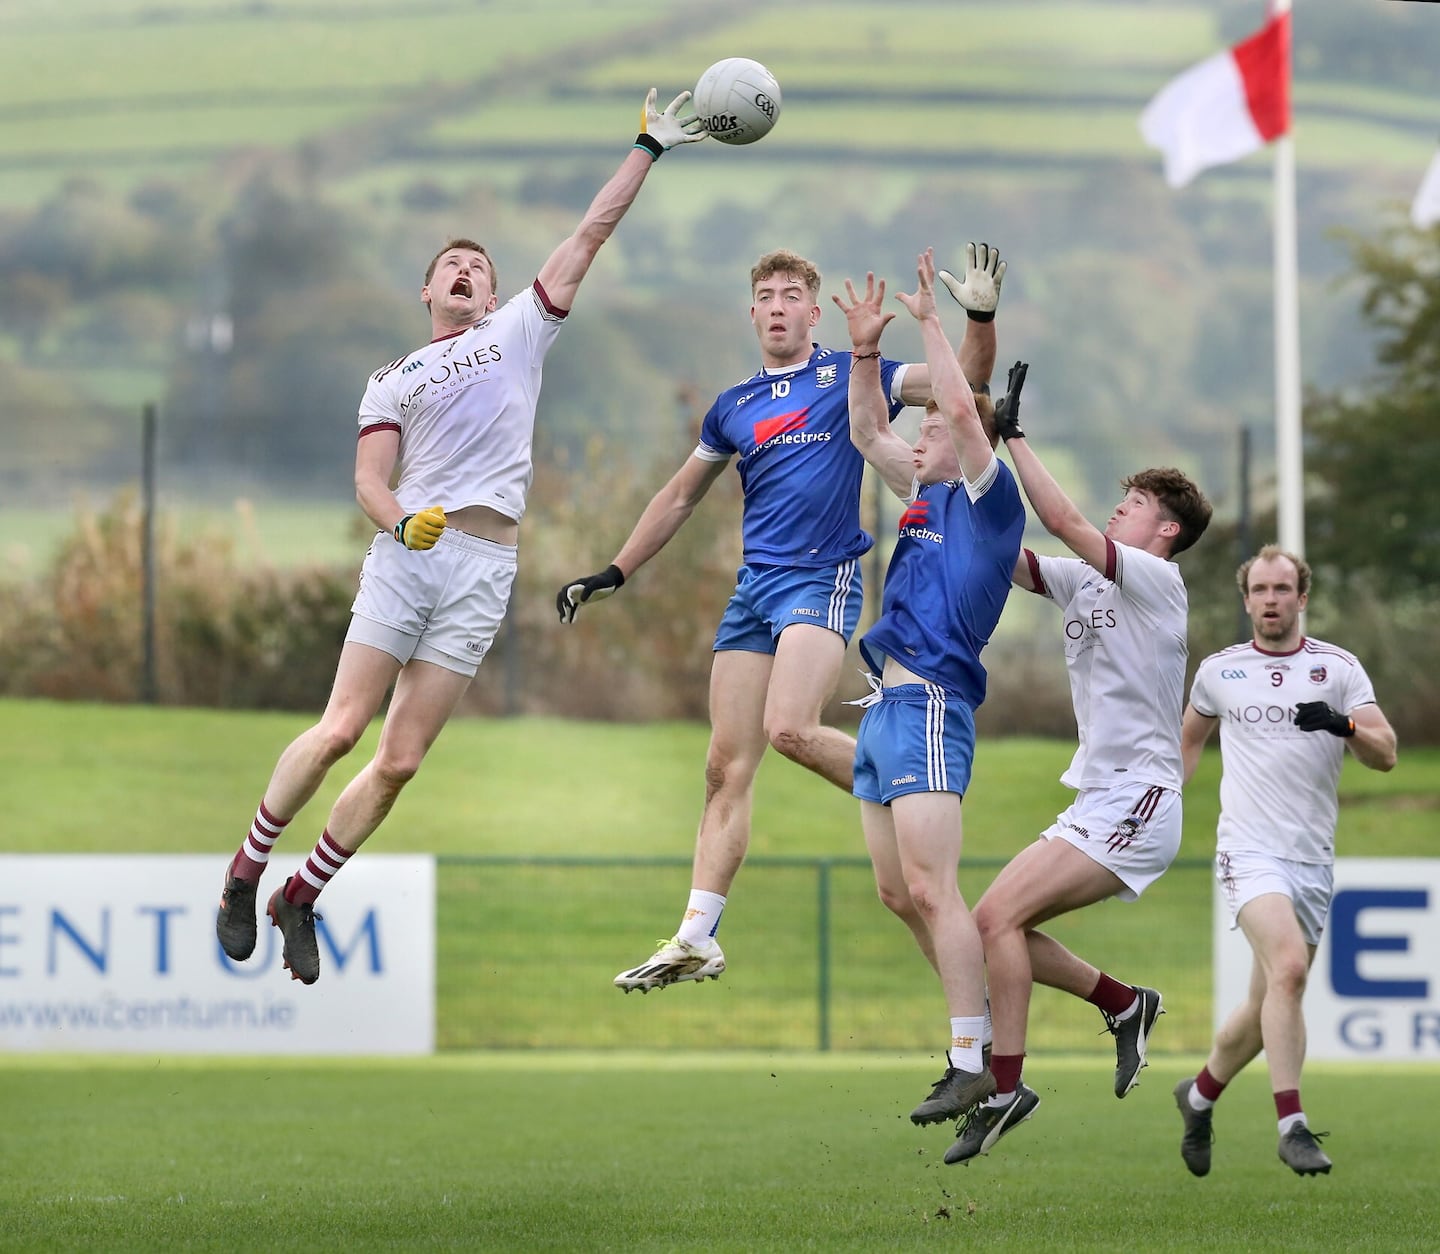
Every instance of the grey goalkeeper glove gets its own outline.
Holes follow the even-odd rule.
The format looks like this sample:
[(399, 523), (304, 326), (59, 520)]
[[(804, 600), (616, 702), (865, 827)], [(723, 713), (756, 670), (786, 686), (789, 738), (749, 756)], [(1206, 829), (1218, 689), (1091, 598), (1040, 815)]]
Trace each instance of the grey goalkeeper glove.
[(999, 436), (1006, 441), (1026, 437), (1018, 422), (1020, 396), (1028, 371), (1028, 363), (1017, 361), (1009, 370), (1007, 378), (1007, 393), (994, 406), (996, 429)]
[(662, 113), (656, 109), (657, 89), (651, 88), (642, 108), (640, 131), (634, 145), (643, 149), (656, 160), (666, 151), (678, 145), (703, 140), (707, 134), (702, 121), (692, 108), (683, 118), (679, 111), (690, 102), (692, 93), (688, 90), (680, 93)]
[(612, 596), (625, 583), (625, 576), (618, 566), (612, 564), (602, 572), (569, 582), (561, 588), (556, 597), (557, 610), (562, 624), (572, 623), (580, 606)]
[(968, 319), (985, 323), (994, 319), (1006, 265), (1000, 258), (999, 252), (986, 243), (971, 243), (966, 246), (966, 267), (964, 279), (959, 279), (947, 270), (939, 270), (938, 276), (958, 303), (966, 310)]

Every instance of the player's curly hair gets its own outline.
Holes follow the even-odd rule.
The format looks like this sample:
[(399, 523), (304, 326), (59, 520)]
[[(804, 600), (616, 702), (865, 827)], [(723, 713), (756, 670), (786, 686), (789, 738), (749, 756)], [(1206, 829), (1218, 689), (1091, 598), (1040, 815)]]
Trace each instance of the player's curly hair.
[(1152, 468), (1134, 474), (1122, 481), (1122, 487), (1146, 492), (1156, 498), (1166, 519), (1178, 523), (1179, 529), (1170, 551), (1171, 557), (1192, 547), (1201, 538), (1209, 524), (1212, 513), (1211, 504), (1195, 483), (1180, 470), (1173, 468)]
[(475, 241), (467, 238), (455, 238), (447, 242), (431, 260), (426, 270), (424, 280), (425, 286), (430, 283), (439, 260), (448, 252), (455, 249), (463, 249), (476, 252), (483, 256), (490, 269), (492, 295), (498, 295), (498, 273), (493, 259), (485, 248)]
[(1280, 559), (1289, 560), (1294, 566), (1297, 573), (1297, 593), (1302, 596), (1308, 595), (1310, 589), (1312, 573), (1311, 568), (1305, 559), (1273, 543), (1264, 546), (1237, 569), (1236, 579), (1242, 598), (1249, 595), (1248, 576), (1253, 565), (1258, 561)]
[(801, 280), (807, 288), (813, 300), (818, 300), (821, 284), (821, 276), (814, 264), (790, 250), (779, 249), (763, 255), (751, 269), (751, 279), (752, 293), (759, 283), (779, 273)]

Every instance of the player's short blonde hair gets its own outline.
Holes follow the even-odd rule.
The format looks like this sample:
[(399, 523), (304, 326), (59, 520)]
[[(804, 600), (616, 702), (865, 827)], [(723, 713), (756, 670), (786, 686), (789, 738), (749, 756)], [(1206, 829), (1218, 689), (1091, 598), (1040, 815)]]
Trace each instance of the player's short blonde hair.
[(821, 286), (821, 276), (814, 264), (792, 251), (781, 249), (764, 254), (752, 268), (751, 275), (752, 294), (759, 283), (776, 275), (781, 274), (800, 280), (808, 290), (813, 302), (817, 302)]
[(1252, 567), (1257, 561), (1283, 559), (1293, 563), (1297, 573), (1297, 593), (1303, 596), (1308, 595), (1311, 583), (1311, 568), (1305, 559), (1275, 544), (1266, 544), (1255, 555), (1243, 563), (1237, 570), (1237, 584), (1243, 597), (1249, 597), (1248, 577)]

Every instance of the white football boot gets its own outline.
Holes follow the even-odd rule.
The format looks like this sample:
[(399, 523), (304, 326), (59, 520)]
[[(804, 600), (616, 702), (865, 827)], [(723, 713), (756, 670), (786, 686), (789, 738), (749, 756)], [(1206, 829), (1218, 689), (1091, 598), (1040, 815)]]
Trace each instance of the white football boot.
[(677, 937), (658, 942), (657, 951), (643, 963), (616, 976), (612, 983), (627, 994), (634, 988), (644, 993), (679, 982), (718, 979), (725, 969), (725, 958), (718, 944), (712, 938), (693, 943)]

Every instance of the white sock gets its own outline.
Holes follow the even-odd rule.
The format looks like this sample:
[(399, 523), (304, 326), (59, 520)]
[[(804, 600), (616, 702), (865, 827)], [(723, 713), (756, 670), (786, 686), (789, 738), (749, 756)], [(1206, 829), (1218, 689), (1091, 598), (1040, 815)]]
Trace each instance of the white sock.
[(977, 1073), (983, 1069), (981, 1048), (984, 1023), (984, 1016), (967, 1016), (950, 1018), (951, 1042), (947, 1054), (949, 1066), (966, 1072)]
[(1299, 1112), (1283, 1118), (1278, 1121), (1279, 1134), (1282, 1138), (1297, 1125), (1306, 1125), (1307, 1121), (1303, 1112)]
[(726, 901), (726, 896), (692, 888), (684, 918), (676, 935), (680, 939), (694, 944), (713, 938), (718, 928)]
[(1192, 1082), (1187, 1099), (1192, 1110), (1199, 1112), (1207, 1111), (1213, 1108), (1215, 1102), (1204, 1097), (1200, 1092), (1197, 1085)]
[(993, 1023), (989, 999), (987, 994), (983, 1019), (982, 1042), (982, 1047), (993, 1045)]

